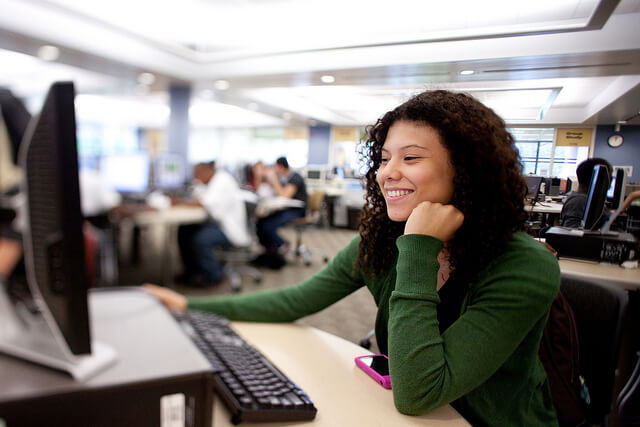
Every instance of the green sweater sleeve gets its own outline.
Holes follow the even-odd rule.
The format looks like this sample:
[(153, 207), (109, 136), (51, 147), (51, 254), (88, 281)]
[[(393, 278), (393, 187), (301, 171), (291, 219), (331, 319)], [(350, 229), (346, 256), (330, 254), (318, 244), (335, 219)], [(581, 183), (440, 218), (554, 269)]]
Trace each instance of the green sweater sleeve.
[(288, 322), (317, 312), (337, 301), (363, 286), (363, 282), (355, 272), (353, 267), (357, 256), (359, 238), (355, 238), (322, 270), (309, 279), (297, 285), (285, 288), (265, 290), (241, 295), (230, 295), (207, 297), (189, 297), (187, 308), (215, 312), (233, 320), (269, 322)]
[[(540, 322), (545, 323), (550, 305), (558, 290), (559, 272), (555, 258), (540, 246), (540, 250), (531, 244), (531, 250), (508, 250), (483, 271), (470, 287), (462, 314), (441, 336), (439, 329), (436, 308), (439, 302), (436, 285), (438, 268), (437, 255), (443, 243), (433, 237), (418, 235), (405, 235), (396, 240), (399, 252), (396, 284), (389, 303), (389, 347), (390, 371), (395, 404), (399, 411), (408, 414), (422, 414), (460, 398), (484, 383), (500, 369), (534, 327), (540, 328)], [(528, 352), (537, 351), (536, 344), (527, 344)], [(533, 342), (540, 339), (539, 335), (526, 340)]]

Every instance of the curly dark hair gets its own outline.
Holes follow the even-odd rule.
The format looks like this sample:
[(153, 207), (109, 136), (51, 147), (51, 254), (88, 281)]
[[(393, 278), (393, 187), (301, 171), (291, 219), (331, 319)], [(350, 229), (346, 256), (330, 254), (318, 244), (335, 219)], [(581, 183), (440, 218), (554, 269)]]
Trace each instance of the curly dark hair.
[(361, 142), (359, 149), (368, 169), (365, 176), (366, 198), (367, 202), (363, 208), (359, 230), (361, 237), (357, 267), (372, 274), (379, 274), (390, 268), (397, 255), (396, 238), (403, 234), (405, 223), (392, 221), (387, 214), (385, 200), (376, 180), (376, 174), (381, 162), (381, 151), (391, 125), (399, 121), (406, 121), (429, 126), (438, 132), (449, 154), (454, 171), (454, 190), (451, 203), (464, 214), (464, 222), (447, 246), (451, 268), (456, 277), (472, 280), (495, 256), (502, 252), (514, 231), (522, 230), (526, 216), (523, 208), (526, 185), (522, 177), (522, 165), (512, 136), (506, 129), (504, 121), (492, 110), (467, 94), (438, 90), (420, 93), (380, 118), (375, 125), (368, 127), (366, 139)]

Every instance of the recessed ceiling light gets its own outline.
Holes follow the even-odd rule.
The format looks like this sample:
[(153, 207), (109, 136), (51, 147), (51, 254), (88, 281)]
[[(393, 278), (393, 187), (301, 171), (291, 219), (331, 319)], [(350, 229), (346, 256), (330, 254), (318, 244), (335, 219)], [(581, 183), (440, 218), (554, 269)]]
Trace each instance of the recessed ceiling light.
[(282, 115), (282, 117), (283, 119), (289, 121), (287, 120), (291, 120), (292, 116), (292, 113), (288, 112), (284, 112)]
[(247, 106), (248, 109), (253, 111), (257, 111), (259, 109), (259, 105), (258, 104), (254, 102), (250, 102)]
[(143, 72), (138, 75), (138, 83), (145, 85), (151, 85), (155, 82), (156, 78), (154, 74), (147, 72)]
[(471, 75), (475, 73), (475, 71), (473, 70), (464, 70), (460, 71), (460, 74), (463, 75)]
[(328, 83), (328, 84), (336, 82), (335, 81), (335, 77), (332, 75), (322, 75), (321, 77), (321, 81), (324, 83)]
[(217, 80), (216, 82), (215, 80), (214, 87), (218, 90), (226, 90), (230, 87), (230, 83), (228, 81), (224, 80)]
[(44, 45), (39, 48), (37, 52), (37, 56), (41, 59), (47, 61), (55, 61), (59, 56), (59, 50), (57, 47), (49, 45)]

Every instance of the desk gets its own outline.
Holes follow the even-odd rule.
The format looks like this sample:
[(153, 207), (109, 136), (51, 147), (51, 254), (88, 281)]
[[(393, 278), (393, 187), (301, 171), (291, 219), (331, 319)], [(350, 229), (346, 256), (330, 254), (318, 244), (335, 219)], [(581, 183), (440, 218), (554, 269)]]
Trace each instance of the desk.
[(559, 263), (561, 272), (568, 277), (594, 279), (604, 281), (620, 287), (626, 290), (640, 290), (640, 268), (627, 269), (617, 265), (603, 262), (565, 258), (560, 258)]
[(531, 206), (530, 202), (526, 202), (524, 209), (527, 213), (529, 217), (528, 223), (528, 233), (538, 235), (542, 229), (558, 224), (559, 217), (562, 210), (563, 204), (554, 202), (538, 202), (533, 206)]
[[(186, 224), (200, 223), (206, 221), (208, 217), (206, 210), (202, 207), (198, 206), (176, 205), (165, 209), (159, 210), (143, 205), (133, 210), (128, 211), (124, 214), (116, 217), (115, 221), (120, 229), (128, 227), (147, 227), (160, 224), (163, 228), (162, 269), (160, 283), (165, 285), (171, 281), (172, 267), (172, 255), (171, 248), (178, 246), (175, 237), (176, 234), (175, 227)], [(134, 251), (138, 251), (135, 247)]]
[(562, 203), (552, 202), (537, 202), (533, 207), (529, 204), (525, 204), (525, 211), (529, 212), (538, 213), (551, 214), (555, 214), (559, 215), (561, 213), (563, 205)]
[[(353, 359), (357, 356), (371, 353), (357, 345), (338, 337), (311, 327), (298, 324), (277, 324), (233, 322), (232, 326), (236, 332), (257, 348), (280, 369), (303, 389), (307, 392), (318, 410), (314, 422), (286, 423), (287, 426), (410, 426), (414, 425), (427, 426), (465, 426), (469, 425), (456, 411), (449, 406), (442, 407), (426, 415), (416, 417), (403, 415), (397, 411), (393, 403), (392, 392), (381, 387), (355, 365)], [(214, 397), (213, 426), (231, 426), (229, 413), (220, 399)], [(246, 427), (260, 424), (241, 424)], [(270, 427), (274, 424), (263, 424)]]

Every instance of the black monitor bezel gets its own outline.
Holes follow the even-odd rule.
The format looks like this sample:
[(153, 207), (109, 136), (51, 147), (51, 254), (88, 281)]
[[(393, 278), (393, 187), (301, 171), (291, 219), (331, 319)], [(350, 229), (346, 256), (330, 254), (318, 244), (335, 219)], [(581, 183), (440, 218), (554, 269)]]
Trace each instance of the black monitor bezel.
[(587, 198), (581, 227), (585, 230), (594, 230), (598, 225), (604, 213), (610, 181), (609, 171), (605, 165), (595, 165), (593, 171), (592, 176), (587, 194)]
[[(40, 113), (30, 124), (22, 144), (21, 165), (25, 174), (24, 190), (27, 199), (26, 208), (27, 227), (23, 237), (29, 286), (35, 299), (41, 299), (45, 306), (45, 316), (50, 317), (64, 339), (70, 351), (75, 355), (91, 353), (91, 339), (87, 295), (89, 285), (86, 271), (83, 229), (83, 217), (81, 213), (74, 99), (75, 91), (72, 82), (59, 82), (53, 84), (48, 92)], [(38, 231), (41, 227), (38, 222), (51, 220), (50, 215), (58, 215), (59, 231), (45, 235)], [(63, 262), (58, 266), (49, 262), (54, 240), (58, 242)], [(55, 145), (52, 149), (53, 156), (43, 156), (36, 151), (51, 142)], [(54, 180), (44, 180), (42, 166), (54, 168)], [(48, 210), (42, 210), (44, 196), (49, 201)], [(54, 284), (54, 274), (64, 281)], [(43, 188), (50, 194), (44, 194)]]
[(614, 173), (614, 177), (612, 178), (611, 185), (614, 185), (613, 193), (613, 197), (607, 197), (607, 201), (610, 205), (613, 210), (617, 209), (624, 200), (625, 173), (625, 170), (622, 168), (617, 168)]

